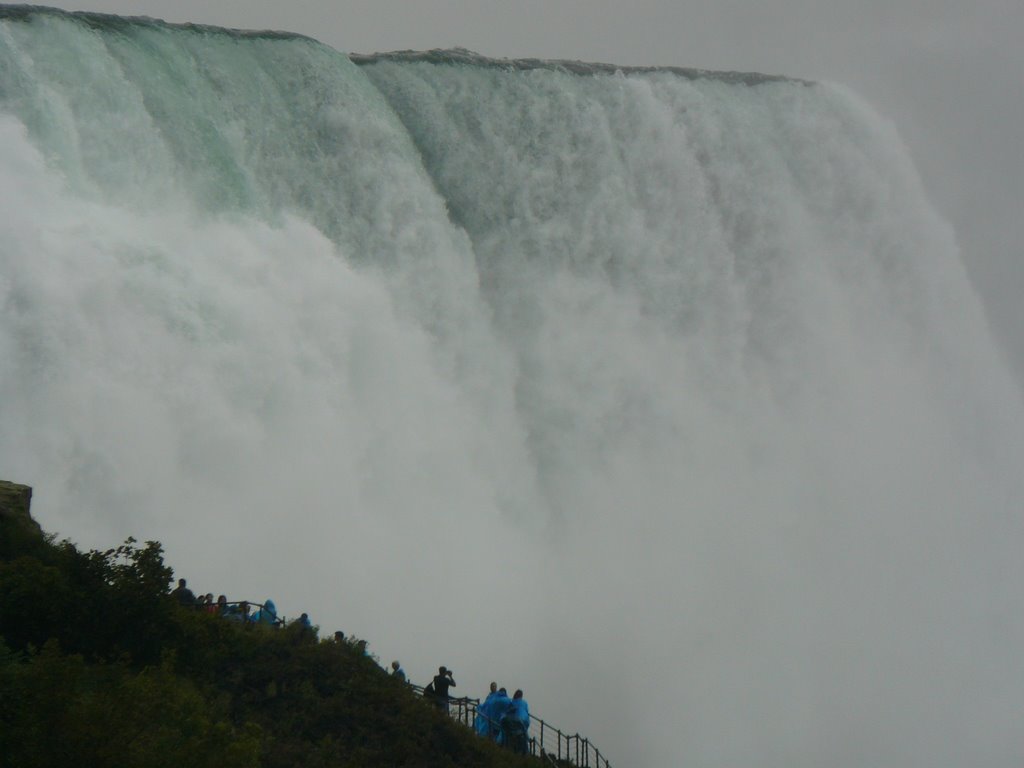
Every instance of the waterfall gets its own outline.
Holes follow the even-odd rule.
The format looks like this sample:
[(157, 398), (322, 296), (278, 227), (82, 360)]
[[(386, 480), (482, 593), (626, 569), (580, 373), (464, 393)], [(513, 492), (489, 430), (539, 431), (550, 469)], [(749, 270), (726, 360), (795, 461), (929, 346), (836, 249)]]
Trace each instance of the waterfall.
[(199, 591), (276, 602), (282, 612), (366, 638), (383, 662), (398, 657), (417, 683), (444, 664), (454, 669), (458, 695), (482, 695), (490, 679), (524, 691), (534, 713), (595, 740), (616, 766), (1003, 766), (1024, 759), (1016, 717), (1023, 699), (1021, 576), (1024, 409), (965, 274), (952, 230), (933, 210), (895, 128), (841, 86), (728, 73), (486, 59), (461, 51), (350, 57), (306, 38), (0, 5), (0, 476), (35, 486), (34, 513), (46, 529), (102, 549), (130, 536), (164, 542), (170, 564)]

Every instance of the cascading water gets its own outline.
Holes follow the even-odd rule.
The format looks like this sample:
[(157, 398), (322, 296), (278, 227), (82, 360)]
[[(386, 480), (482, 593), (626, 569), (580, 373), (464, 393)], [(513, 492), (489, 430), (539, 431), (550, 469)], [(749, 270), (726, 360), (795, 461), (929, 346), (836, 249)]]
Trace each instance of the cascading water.
[(197, 590), (275, 601), (288, 616), (307, 610), (327, 634), (337, 628), (365, 637), (385, 660), (397, 656), (420, 683), (441, 663), (455, 668), (459, 695), (480, 695), (491, 679), (525, 690), (535, 713), (593, 738), (617, 765), (1006, 766), (1024, 758), (1017, 732), (1022, 695), (1021, 507), (1024, 416), (1019, 392), (996, 354), (949, 229), (932, 211), (894, 130), (838, 87), (758, 77), (485, 60), (458, 52), (353, 59), (306, 39), (0, 6), (0, 477), (35, 485), (34, 511), (45, 527), (89, 546), (109, 547), (129, 535), (164, 542), (171, 563)]

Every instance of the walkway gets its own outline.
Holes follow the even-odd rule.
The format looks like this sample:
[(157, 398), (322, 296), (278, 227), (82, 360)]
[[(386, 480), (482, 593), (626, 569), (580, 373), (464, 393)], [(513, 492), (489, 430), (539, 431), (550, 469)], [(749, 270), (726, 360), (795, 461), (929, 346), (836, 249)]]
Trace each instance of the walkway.
[[(611, 768), (608, 760), (593, 743), (577, 734), (569, 735), (531, 714), (530, 718), (532, 735), (529, 740), (529, 754), (544, 759), (552, 766), (575, 766), (579, 768)], [(449, 716), (469, 728), (473, 728), (480, 702), (479, 698), (449, 698)], [(422, 696), (424, 688), (409, 684), (412, 689)]]

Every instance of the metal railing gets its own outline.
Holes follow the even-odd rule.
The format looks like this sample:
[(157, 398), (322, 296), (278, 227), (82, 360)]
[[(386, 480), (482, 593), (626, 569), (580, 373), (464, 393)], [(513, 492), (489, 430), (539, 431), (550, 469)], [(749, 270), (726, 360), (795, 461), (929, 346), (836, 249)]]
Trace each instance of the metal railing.
[(275, 611), (273, 620), (268, 622), (257, 619), (267, 607), (263, 603), (254, 601), (234, 600), (223, 603), (202, 603), (198, 600), (189, 607), (194, 610), (246, 624), (252, 624), (263, 623), (272, 626), (283, 626), (288, 623), (287, 619)]
[(610, 768), (610, 762), (590, 740), (581, 736), (577, 733), (570, 735), (531, 715), (531, 723), (536, 724), (538, 733), (531, 739), (532, 753), (553, 758), (556, 763), (567, 763), (584, 768)]
[[(527, 754), (541, 758), (557, 768), (573, 766), (577, 768), (611, 768), (609, 761), (591, 741), (577, 733), (573, 734), (566, 733), (531, 714), (530, 719), (533, 735), (527, 739)], [(489, 723), (493, 732), (501, 731), (501, 724), (479, 712), (480, 699), (467, 697), (448, 697), (447, 716), (466, 727), (474, 729), (478, 717), (483, 718)], [(262, 603), (251, 601), (228, 601), (228, 611), (221, 611), (218, 604), (196, 605), (196, 609), (218, 609), (210, 612), (226, 618), (232, 618), (248, 624), (254, 622), (254, 614), (265, 607)], [(423, 697), (425, 692), (423, 687), (410, 683), (408, 687)], [(282, 626), (288, 622), (283, 616), (278, 616), (274, 626)]]
[[(550, 765), (581, 768), (611, 768), (609, 761), (590, 740), (579, 735), (565, 733), (532, 714), (530, 718), (533, 734), (528, 740), (528, 754), (545, 759)], [(452, 719), (469, 728), (474, 728), (478, 716), (485, 719), (495, 730), (500, 729), (500, 725), (478, 711), (480, 700), (467, 697), (453, 698), (449, 696), (447, 713)], [(410, 683), (410, 689), (424, 696), (424, 688)]]

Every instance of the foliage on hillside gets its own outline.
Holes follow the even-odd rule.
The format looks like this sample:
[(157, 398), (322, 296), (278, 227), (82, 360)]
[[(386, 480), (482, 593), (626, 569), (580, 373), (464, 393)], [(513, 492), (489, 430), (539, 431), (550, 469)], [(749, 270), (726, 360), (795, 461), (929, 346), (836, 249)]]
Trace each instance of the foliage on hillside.
[(173, 572), (164, 562), (160, 543), (131, 541), (112, 550), (81, 552), (72, 543), (14, 530), (0, 521), (0, 754), (7, 765), (37, 768), (78, 764), (140, 768), (189, 765), (218, 767), (313, 768), (372, 766), (528, 766), (536, 761), (511, 755), (454, 723), (388, 675), (356, 645), (318, 640), (314, 633), (295, 625), (282, 629), (240, 624), (181, 607), (168, 595)]

